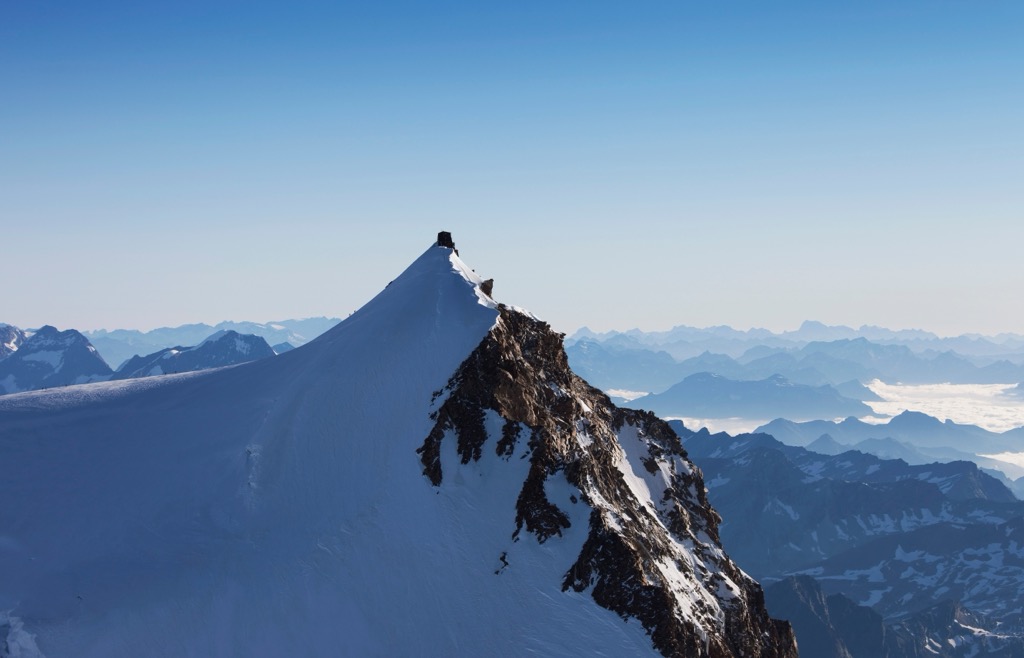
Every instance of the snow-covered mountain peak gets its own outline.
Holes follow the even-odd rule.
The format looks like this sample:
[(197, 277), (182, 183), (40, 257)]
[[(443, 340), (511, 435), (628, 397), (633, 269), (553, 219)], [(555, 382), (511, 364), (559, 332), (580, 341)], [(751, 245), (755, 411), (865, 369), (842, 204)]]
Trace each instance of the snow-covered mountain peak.
[(194, 376), (168, 377), (127, 390), (112, 383), (78, 387), (93, 397), (84, 405), (47, 393), (0, 400), (0, 498), (21, 503), (0, 508), (0, 610), (9, 610), (49, 658), (65, 656), (211, 655), (644, 655), (795, 657), (796, 647), (788, 625), (767, 618), (760, 588), (730, 561), (717, 541), (718, 515), (707, 505), (702, 478), (667, 425), (642, 411), (622, 410), (570, 372), (559, 334), (531, 316), (494, 302), (486, 282), (439, 240), (365, 306), (319, 338), (292, 352)]
[(113, 375), (113, 379), (125, 379), (194, 371), (231, 365), (274, 356), (275, 352), (262, 337), (249, 334), (244, 335), (232, 330), (222, 330), (215, 333), (199, 344), (191, 347), (179, 346), (164, 349), (145, 356), (137, 355), (126, 361)]
[(0, 361), (0, 394), (103, 380), (111, 374), (110, 369), (84, 335), (74, 330), (61, 331), (52, 326), (47, 325), (30, 334), (25, 331), (17, 340), (16, 351), (10, 351)]
[[(435, 242), (372, 299), (336, 326), (312, 342), (324, 349), (343, 340), (348, 345), (358, 341), (392, 350), (406, 344), (415, 352), (426, 348), (434, 338), (462, 354), (462, 358), (471, 351), (494, 325), (498, 317), (498, 305), (485, 290), (489, 284), (463, 261), (453, 247), (446, 247)], [(459, 362), (455, 362), (438, 383), (442, 384)], [(435, 349), (435, 354), (439, 356), (444, 350)], [(453, 345), (470, 345), (469, 349)]]
[(50, 325), (44, 325), (35, 331), (32, 335), (35, 348), (40, 350), (45, 349), (54, 349), (65, 348), (77, 342), (82, 342), (85, 338), (78, 332), (73, 330), (61, 331)]
[(497, 303), (483, 290), (487, 282), (463, 261), (455, 249), (436, 242), (425, 251), (380, 293), (354, 314), (383, 313), (403, 309), (414, 298), (426, 296), (429, 289), (445, 290), (445, 306), (437, 309), (438, 313), (453, 313), (457, 315), (465, 311), (458, 308), (470, 301), (490, 309), (497, 309)]
[(219, 341), (230, 333), (237, 335), (237, 332), (232, 331), (228, 330), (220, 330), (212, 334), (202, 341), (199, 345), (204, 345), (208, 343), (215, 342)]
[(199, 345), (192, 349), (211, 344), (220, 344), (224, 346), (224, 349), (232, 350), (244, 354), (249, 353), (254, 342), (265, 343), (266, 341), (260, 337), (249, 335), (244, 335), (234, 330), (222, 330), (213, 334), (203, 341)]

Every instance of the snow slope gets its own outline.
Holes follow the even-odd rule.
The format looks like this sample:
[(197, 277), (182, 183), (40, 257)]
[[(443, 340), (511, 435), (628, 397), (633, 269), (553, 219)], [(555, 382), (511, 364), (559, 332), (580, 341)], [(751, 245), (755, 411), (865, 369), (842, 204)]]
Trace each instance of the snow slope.
[[(0, 498), (8, 502), (0, 508), (0, 604), (47, 656), (318, 655), (490, 654), (512, 646), (510, 653), (620, 655), (653, 651), (643, 629), (594, 604), (586, 594), (563, 593), (558, 586), (584, 540), (571, 532), (559, 543), (521, 542), (512, 577), (494, 575), (514, 511), (514, 473), (508, 468), (497, 478), (487, 458), (459, 471), (462, 477), (436, 490), (423, 475), (415, 450), (430, 430), (430, 399), (498, 318), (494, 305), (477, 287), (481, 280), (447, 249), (431, 248), (366, 306), (320, 339), (280, 357), (199, 375), (153, 378), (159, 385), (93, 385), (70, 391), (17, 394), (0, 400)], [(453, 447), (442, 458), (457, 464)], [(477, 509), (500, 512), (479, 517)]]

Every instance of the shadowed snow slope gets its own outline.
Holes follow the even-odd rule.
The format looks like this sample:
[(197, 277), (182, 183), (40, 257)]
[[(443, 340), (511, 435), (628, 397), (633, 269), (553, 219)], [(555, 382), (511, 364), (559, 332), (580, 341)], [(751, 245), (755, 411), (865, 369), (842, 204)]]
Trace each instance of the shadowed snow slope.
[[(649, 499), (630, 514), (548, 472), (534, 498), (555, 500), (564, 519), (551, 537), (530, 527), (518, 533), (525, 489), (537, 466), (535, 441), (515, 441), (496, 452), (493, 441), (468, 459), (452, 429), (438, 430), (438, 413), (461, 394), (452, 377), (508, 314), (538, 322), (496, 304), (481, 288), (483, 282), (448, 248), (433, 246), (367, 305), (320, 338), (285, 355), (217, 370), (4, 396), (0, 410), (0, 612), (7, 611), (7, 638), (48, 656), (517, 655), (629, 655), (653, 652), (666, 623), (596, 601), (603, 565), (584, 563), (597, 515), (627, 527), (638, 513), (659, 525), (673, 502), (646, 488), (671, 481), (677, 468), (703, 500), (703, 483), (682, 454), (640, 464), (617, 448), (630, 487)], [(665, 613), (715, 655), (773, 638), (761, 655), (796, 655), (788, 628), (766, 619), (758, 587), (732, 565), (717, 546), (717, 518), (709, 507), (686, 541), (699, 543), (691, 556), (681, 542), (660, 554), (664, 563), (642, 567), (691, 609)], [(494, 410), (479, 409), (486, 436), (508, 438), (508, 422)], [(422, 447), (429, 436), (441, 481), (425, 471)], [(640, 430), (628, 426), (638, 451), (652, 450)], [(704, 580), (718, 590), (682, 591)]]

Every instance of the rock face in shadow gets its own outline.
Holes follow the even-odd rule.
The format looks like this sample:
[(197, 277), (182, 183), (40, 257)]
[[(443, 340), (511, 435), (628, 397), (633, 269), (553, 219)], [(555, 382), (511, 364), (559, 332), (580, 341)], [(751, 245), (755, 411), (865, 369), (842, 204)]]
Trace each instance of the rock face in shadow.
[[(702, 474), (688, 459), (679, 438), (668, 425), (646, 411), (619, 409), (605, 395), (572, 373), (562, 346), (562, 336), (531, 316), (499, 305), (500, 317), (494, 328), (434, 398), (433, 427), (418, 451), (425, 475), (437, 487), (444, 481), (441, 454), (444, 441), (454, 441), (463, 464), (480, 459), (486, 449), (509, 460), (520, 442), (527, 442), (529, 467), (516, 501), (516, 518), (508, 533), (518, 541), (557, 542), (572, 523), (564, 501), (549, 492), (568, 486), (572, 502), (589, 506), (588, 533), (579, 555), (563, 577), (562, 591), (588, 592), (599, 605), (642, 623), (657, 650), (668, 656), (703, 656), (796, 657), (797, 649), (790, 625), (768, 617), (761, 587), (738, 568), (722, 550), (718, 533), (719, 517), (707, 502)], [(504, 421), (500, 433), (488, 432), (487, 416), (496, 412)]]
[[(967, 462), (911, 466), (901, 460), (885, 460), (852, 450), (831, 457), (781, 443), (766, 434), (712, 435), (705, 429), (692, 433), (678, 428), (690, 457), (703, 469), (709, 489), (708, 496), (726, 520), (719, 528), (725, 544), (745, 571), (765, 583), (779, 580), (765, 588), (770, 613), (792, 622), (803, 655), (844, 655), (832, 646), (839, 639), (851, 656), (918, 656), (1023, 655), (1020, 618), (1020, 602), (1024, 588), (1024, 502), (1014, 500), (1005, 486)], [(879, 653), (878, 628), (886, 626), (887, 653)], [(935, 605), (953, 602), (959, 607), (958, 616)]]
[(837, 658), (877, 658), (901, 655), (900, 651), (893, 651), (896, 639), (887, 632), (881, 616), (869, 608), (858, 606), (842, 595), (826, 596), (816, 581), (808, 576), (795, 576), (770, 585), (764, 590), (772, 613), (791, 622), (798, 636), (801, 653), (807, 656), (833, 656)]

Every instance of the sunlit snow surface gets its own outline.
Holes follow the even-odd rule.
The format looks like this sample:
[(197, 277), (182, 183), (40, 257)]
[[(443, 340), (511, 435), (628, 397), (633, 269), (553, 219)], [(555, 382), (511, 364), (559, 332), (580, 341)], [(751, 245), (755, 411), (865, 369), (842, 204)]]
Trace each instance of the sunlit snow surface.
[(315, 341), (277, 357), (208, 372), (76, 387), (0, 398), (0, 612), (8, 619), (6, 640), (49, 656), (98, 656), (637, 655), (654, 652), (641, 626), (596, 605), (588, 593), (561, 592), (561, 583), (586, 537), (587, 509), (571, 503), (571, 486), (547, 494), (566, 505), (574, 523), (565, 536), (540, 544), (527, 532), (514, 542), (516, 492), (528, 460), (501, 461), (493, 454), (464, 466), (459, 464), (454, 441), (443, 441), (444, 483), (435, 488), (424, 475), (416, 450), (432, 428), (431, 399), (489, 331), (499, 317), (492, 300), (479, 290), (480, 279), (449, 250), (432, 247), (365, 307)]

